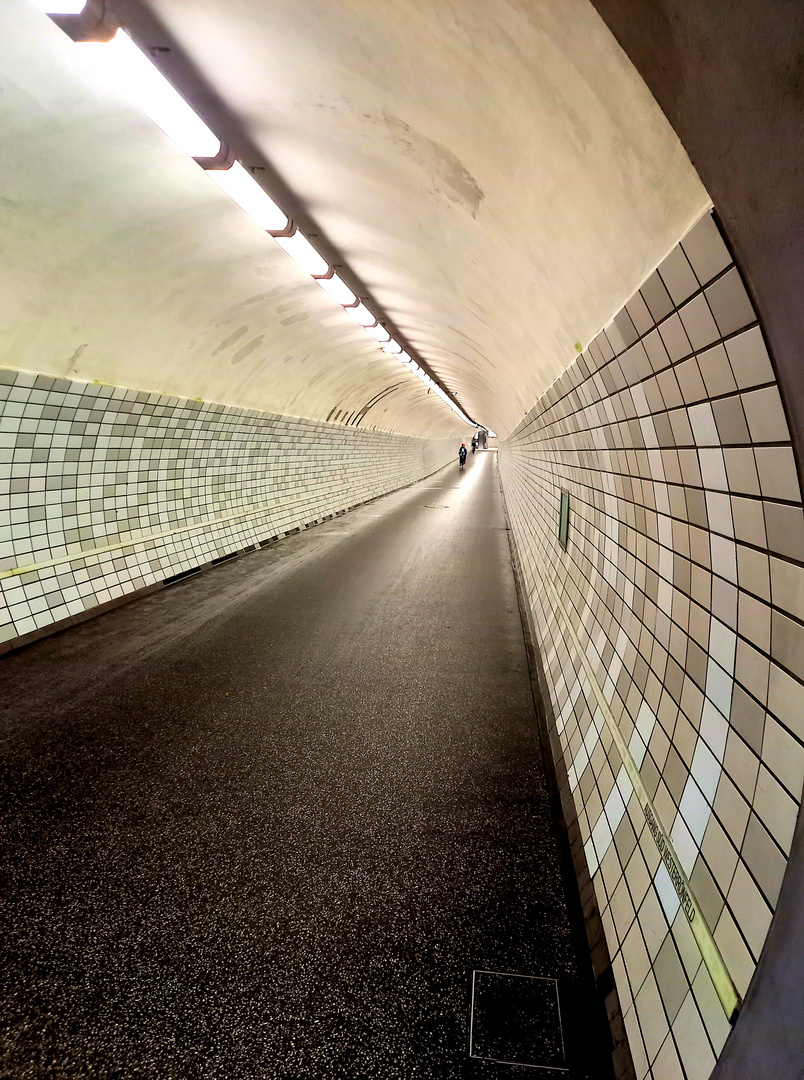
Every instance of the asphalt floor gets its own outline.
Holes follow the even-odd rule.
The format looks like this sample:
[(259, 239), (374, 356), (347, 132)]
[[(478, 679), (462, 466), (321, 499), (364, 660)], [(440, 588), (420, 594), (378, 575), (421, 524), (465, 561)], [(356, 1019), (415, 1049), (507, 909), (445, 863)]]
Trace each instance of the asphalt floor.
[(0, 660), (0, 869), (4, 875), (0, 900), (0, 1078), (321, 1078), (602, 1077), (589, 1051), (589, 959), (578, 946), (560, 861), (517, 601), (495, 455), (486, 451), (397, 493), (20, 650)]

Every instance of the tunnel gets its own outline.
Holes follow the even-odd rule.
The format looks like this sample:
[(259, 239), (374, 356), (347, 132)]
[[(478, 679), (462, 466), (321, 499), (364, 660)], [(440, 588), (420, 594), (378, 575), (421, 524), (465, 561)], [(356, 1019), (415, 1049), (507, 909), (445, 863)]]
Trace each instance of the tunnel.
[(540, 1076), (581, 1080), (800, 1080), (804, 1072), (804, 524), (801, 460), (804, 432), (804, 6), (791, 0), (228, 0), (5, 0), (0, 9), (0, 279), (0, 711), (3, 735), (1, 1076), (12, 1078), (436, 1078)]

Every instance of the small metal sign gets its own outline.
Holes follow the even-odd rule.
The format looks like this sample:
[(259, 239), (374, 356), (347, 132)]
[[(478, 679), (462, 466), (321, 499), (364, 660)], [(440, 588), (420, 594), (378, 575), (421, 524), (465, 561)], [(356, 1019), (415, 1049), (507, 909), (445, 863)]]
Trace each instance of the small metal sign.
[(568, 536), (569, 514), (569, 492), (562, 489), (560, 495), (559, 534), (559, 542), (566, 551)]

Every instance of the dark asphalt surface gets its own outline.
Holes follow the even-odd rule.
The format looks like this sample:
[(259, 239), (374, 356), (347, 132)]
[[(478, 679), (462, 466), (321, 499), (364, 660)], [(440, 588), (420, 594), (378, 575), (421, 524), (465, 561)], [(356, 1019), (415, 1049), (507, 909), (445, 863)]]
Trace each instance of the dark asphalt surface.
[[(494, 455), (490, 451), (382, 500), (0, 659), (0, 729), (2, 733), (1, 1076), (13, 1078), (441, 1078), (569, 1075), (468, 1059), (473, 969), (558, 978), (566, 1010), (578, 973), (553, 832)], [(564, 1016), (569, 1055), (582, 1040), (586, 1017)], [(573, 1066), (572, 1077), (604, 1075)]]

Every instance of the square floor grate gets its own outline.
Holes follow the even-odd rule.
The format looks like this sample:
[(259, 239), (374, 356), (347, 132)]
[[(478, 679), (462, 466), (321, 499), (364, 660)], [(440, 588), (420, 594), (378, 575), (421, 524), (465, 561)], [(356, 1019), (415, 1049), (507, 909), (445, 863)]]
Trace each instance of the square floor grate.
[(557, 985), (556, 979), (477, 970), (473, 974), (469, 1057), (501, 1063), (567, 1072)]

